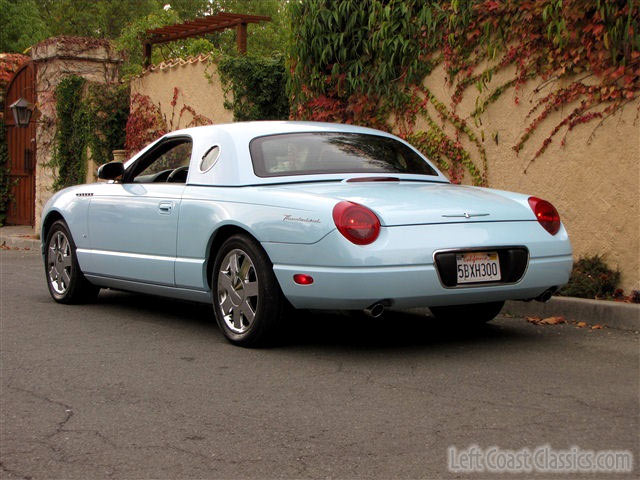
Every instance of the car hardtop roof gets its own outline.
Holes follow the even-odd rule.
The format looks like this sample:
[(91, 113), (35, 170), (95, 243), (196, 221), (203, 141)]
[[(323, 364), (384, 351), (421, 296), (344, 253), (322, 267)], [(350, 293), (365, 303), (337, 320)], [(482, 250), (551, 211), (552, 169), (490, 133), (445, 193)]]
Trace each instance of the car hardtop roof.
[(239, 122), (201, 126), (183, 129), (170, 132), (166, 136), (178, 136), (182, 134), (188, 135), (194, 137), (205, 137), (216, 131), (222, 131), (233, 136), (239, 134), (245, 137), (249, 136), (253, 138), (266, 135), (277, 134), (312, 132), (348, 132), (387, 136), (396, 138), (393, 134), (370, 128), (347, 124), (320, 122), (298, 121), (252, 121), (250, 122)]

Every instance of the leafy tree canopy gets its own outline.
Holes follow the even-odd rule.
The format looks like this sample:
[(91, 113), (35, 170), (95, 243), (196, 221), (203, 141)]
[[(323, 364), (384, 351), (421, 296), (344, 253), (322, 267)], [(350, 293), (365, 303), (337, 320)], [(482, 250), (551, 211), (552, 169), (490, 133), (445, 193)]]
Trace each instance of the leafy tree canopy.
[(116, 38), (120, 33), (124, 25), (133, 19), (149, 14), (153, 9), (159, 6), (159, 2), (155, 0), (113, 0), (105, 1), (83, 0), (37, 0), (42, 18), (47, 22), (51, 35), (66, 35), (111, 38)]
[[(138, 73), (142, 67), (142, 41), (145, 30), (182, 22), (194, 18), (221, 12), (241, 13), (272, 16), (273, 21), (248, 26), (248, 51), (253, 55), (268, 56), (284, 53), (287, 33), (284, 18), (284, 4), (278, 0), (46, 0), (0, 0), (0, 52), (22, 52), (30, 46), (50, 36), (67, 35), (107, 38), (115, 40), (125, 57), (124, 74)], [(154, 63), (169, 58), (205, 53), (236, 54), (235, 30), (228, 30), (207, 35), (201, 38), (191, 39), (154, 47)]]
[(42, 18), (37, 3), (33, 0), (0, 0), (0, 52), (7, 53), (11, 52), (16, 53), (21, 53), (30, 46), (46, 38), (50, 35), (48, 26)]

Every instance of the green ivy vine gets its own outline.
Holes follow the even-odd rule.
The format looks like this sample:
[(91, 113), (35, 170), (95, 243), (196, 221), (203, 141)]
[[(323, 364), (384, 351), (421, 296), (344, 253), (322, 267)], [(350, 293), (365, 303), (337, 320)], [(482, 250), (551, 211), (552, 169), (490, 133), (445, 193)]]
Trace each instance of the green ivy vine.
[(89, 113), (90, 120), (89, 145), (91, 152), (92, 159), (97, 165), (101, 165), (112, 160), (112, 150), (124, 149), (126, 133), (125, 128), (129, 114), (129, 104), (130, 90), (128, 84), (120, 84), (112, 85), (93, 83), (89, 83), (84, 104)]
[(86, 175), (87, 146), (89, 141), (89, 119), (88, 112), (82, 101), (86, 81), (83, 77), (75, 76), (64, 77), (55, 89), (57, 122), (53, 155), (50, 164), (54, 173), (54, 180), (53, 189), (57, 191), (63, 188), (84, 182)]
[(88, 148), (96, 165), (111, 161), (112, 150), (124, 148), (125, 141), (125, 127), (129, 112), (129, 90), (127, 86), (92, 83), (81, 77), (73, 75), (63, 78), (56, 88), (56, 102), (57, 124), (52, 159), (49, 165), (53, 169), (54, 175), (53, 189), (57, 190), (73, 185), (84, 182), (86, 178)]
[(284, 61), (281, 57), (269, 58), (250, 56), (225, 56), (218, 63), (218, 70), (225, 94), (224, 108), (234, 112), (234, 119), (238, 121), (287, 119), (289, 115), (289, 102), (286, 90), (287, 78)]
[[(446, 165), (452, 182), (460, 182), (466, 170), (474, 184), (487, 185), (487, 175), (481, 115), (508, 90), (514, 92), (514, 103), (519, 104), (523, 84), (535, 78), (539, 83), (534, 93), (549, 92), (531, 105), (521, 135), (511, 147), (518, 153), (543, 121), (556, 111), (562, 116), (528, 161), (523, 173), (558, 135), (563, 146), (567, 134), (578, 125), (598, 120), (591, 136), (605, 120), (640, 97), (640, 2), (636, 0), (470, 0), (367, 0), (307, 0), (303, 2), (289, 2), (287, 8), (292, 27), (289, 41), (291, 109), (292, 117), (300, 119), (352, 123), (396, 131), (405, 138), (411, 137), (426, 154)], [(437, 100), (423, 83), (437, 64), (442, 65), (453, 92), (449, 106)], [(455, 112), (464, 95), (475, 86), (477, 90), (475, 110), (463, 119)], [(492, 77), (499, 73), (513, 72), (501, 85), (491, 84)], [(477, 165), (461, 144), (464, 138), (476, 152)], [(425, 119), (426, 131), (417, 131), (417, 117)]]
[(9, 175), (9, 161), (6, 134), (6, 128), (4, 123), (4, 119), (0, 115), (0, 226), (2, 226), (6, 217), (6, 213), (11, 199), (11, 183)]

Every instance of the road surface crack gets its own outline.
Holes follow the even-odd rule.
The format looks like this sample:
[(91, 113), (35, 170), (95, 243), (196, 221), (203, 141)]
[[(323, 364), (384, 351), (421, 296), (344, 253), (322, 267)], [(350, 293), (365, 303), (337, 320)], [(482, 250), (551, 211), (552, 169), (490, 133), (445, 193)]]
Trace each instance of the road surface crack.
[[(0, 461), (0, 471), (5, 473), (9, 475), (24, 479), (25, 480), (31, 480), (33, 477), (30, 476), (19, 472), (15, 470), (11, 469), (6, 466), (4, 462)], [(4, 475), (1, 476), (4, 478)]]

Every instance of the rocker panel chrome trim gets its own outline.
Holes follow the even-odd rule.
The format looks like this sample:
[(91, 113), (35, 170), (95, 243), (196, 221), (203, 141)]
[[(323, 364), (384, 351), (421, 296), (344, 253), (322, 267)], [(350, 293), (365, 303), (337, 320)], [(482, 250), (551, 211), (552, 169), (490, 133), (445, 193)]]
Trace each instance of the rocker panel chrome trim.
[(152, 284), (128, 280), (85, 273), (84, 276), (93, 284), (101, 287), (146, 294), (163, 296), (202, 303), (211, 303), (211, 292), (209, 291), (188, 289), (163, 285)]

